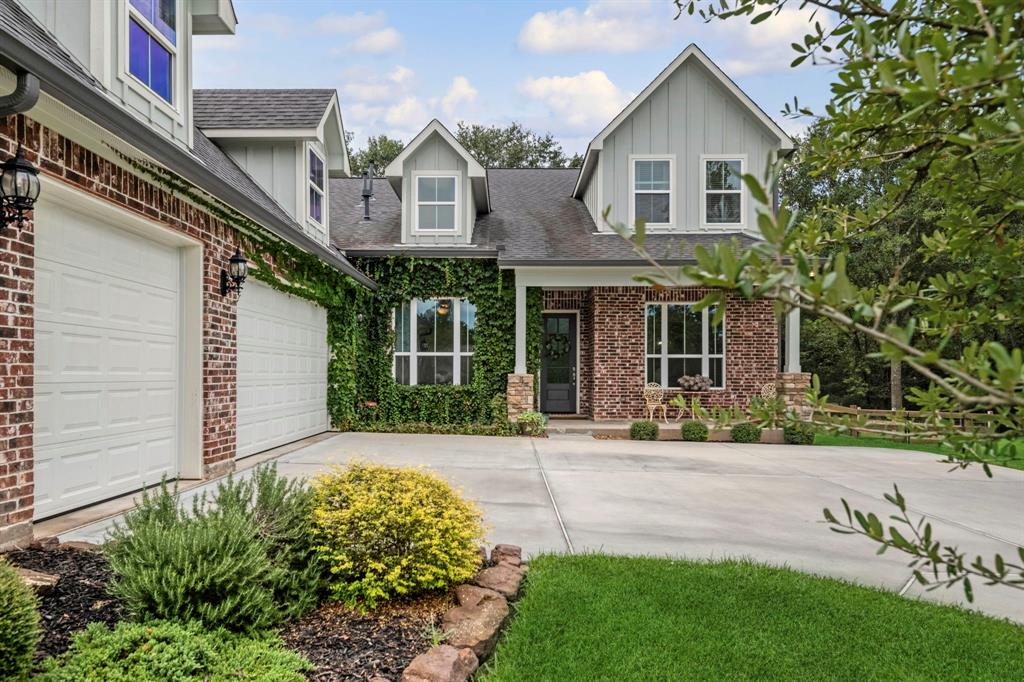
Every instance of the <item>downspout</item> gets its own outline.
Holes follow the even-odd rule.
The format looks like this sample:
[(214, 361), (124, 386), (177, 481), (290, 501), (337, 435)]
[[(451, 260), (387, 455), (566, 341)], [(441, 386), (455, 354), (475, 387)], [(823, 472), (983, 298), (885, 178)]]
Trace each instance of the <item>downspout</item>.
[(40, 81), (36, 76), (20, 68), (14, 68), (17, 79), (14, 91), (8, 95), (0, 96), (0, 118), (28, 111), (37, 103), (40, 90)]

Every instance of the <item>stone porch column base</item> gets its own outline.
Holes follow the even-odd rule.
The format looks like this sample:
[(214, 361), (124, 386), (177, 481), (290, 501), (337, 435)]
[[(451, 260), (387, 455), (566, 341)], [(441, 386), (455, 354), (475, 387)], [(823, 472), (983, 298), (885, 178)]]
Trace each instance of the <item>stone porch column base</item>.
[(506, 395), (508, 419), (514, 422), (519, 416), (525, 412), (533, 410), (534, 394), (534, 376), (530, 374), (514, 374), (507, 374), (507, 391)]
[(802, 418), (809, 418), (811, 414), (811, 409), (806, 403), (805, 395), (811, 384), (811, 374), (804, 372), (780, 372), (777, 379), (777, 388), (778, 396), (787, 407), (795, 409)]

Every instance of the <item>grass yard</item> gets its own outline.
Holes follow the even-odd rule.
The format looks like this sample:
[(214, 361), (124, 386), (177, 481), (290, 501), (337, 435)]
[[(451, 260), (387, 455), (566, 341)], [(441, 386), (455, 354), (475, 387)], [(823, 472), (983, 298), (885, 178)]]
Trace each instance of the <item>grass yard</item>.
[(703, 563), (651, 558), (545, 555), (532, 560), (525, 596), (518, 605), (518, 613), (482, 678), (487, 682), (611, 680), (618, 682), (660, 680), (1020, 680), (1024, 651), (1024, 627), (944, 605), (909, 600), (895, 594), (740, 561)]
[[(937, 443), (910, 443), (879, 437), (863, 437), (847, 435), (836, 435), (817, 433), (813, 445), (832, 446), (872, 447), (919, 451), (938, 454), (945, 456), (949, 451)], [(992, 459), (990, 463), (1017, 469), (1024, 470), (1024, 443), (1017, 441), (1017, 454), (1014, 458)]]

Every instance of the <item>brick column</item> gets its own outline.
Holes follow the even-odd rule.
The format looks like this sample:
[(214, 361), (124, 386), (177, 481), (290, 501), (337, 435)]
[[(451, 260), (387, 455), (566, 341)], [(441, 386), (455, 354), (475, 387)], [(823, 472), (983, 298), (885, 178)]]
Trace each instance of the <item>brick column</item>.
[(802, 418), (809, 418), (811, 410), (806, 404), (805, 394), (811, 384), (811, 374), (802, 372), (782, 372), (778, 374), (777, 385), (778, 395), (787, 407), (794, 408)]
[(12, 225), (0, 231), (0, 549), (27, 545), (32, 537), (32, 521), (34, 506), (33, 415), (34, 381), (34, 232), (32, 222), (27, 220), (22, 230)]
[(523, 413), (534, 409), (534, 376), (530, 374), (508, 374), (507, 379), (507, 411), (509, 420), (514, 422)]

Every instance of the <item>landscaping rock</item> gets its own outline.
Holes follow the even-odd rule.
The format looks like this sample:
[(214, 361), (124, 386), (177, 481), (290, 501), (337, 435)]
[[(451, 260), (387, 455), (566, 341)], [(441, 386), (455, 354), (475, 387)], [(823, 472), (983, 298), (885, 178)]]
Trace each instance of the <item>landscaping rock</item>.
[(58, 546), (59, 542), (58, 538), (54, 536), (37, 537), (30, 543), (29, 548), (35, 550), (41, 550), (54, 548)]
[(14, 566), (15, 570), (25, 583), (33, 589), (37, 594), (42, 595), (46, 594), (52, 591), (59, 581), (59, 576), (48, 574), (17, 566)]
[(496, 591), (507, 599), (514, 599), (518, 595), (525, 571), (522, 567), (512, 565), (508, 563), (501, 563), (495, 566), (487, 568), (480, 572), (474, 581), (476, 585)]
[(376, 676), (369, 678), (368, 682), (391, 682), (388, 678), (381, 676)]
[(98, 544), (84, 541), (68, 541), (60, 543), (60, 547), (63, 548), (73, 549), (83, 551), (102, 551), (102, 546)]
[(475, 606), (485, 599), (499, 599), (504, 600), (504, 597), (495, 591), (490, 589), (480, 587), (473, 585), (465, 584), (457, 587), (455, 591), (455, 596), (459, 606)]
[(466, 648), (458, 649), (445, 643), (434, 647), (415, 658), (402, 674), (401, 682), (466, 682), (479, 665), (478, 659), (471, 649)]
[(522, 562), (522, 550), (519, 546), (507, 544), (496, 544), (492, 550), (491, 555), (491, 560), (493, 564), (507, 563), (516, 566), (520, 566)]
[(507, 601), (499, 595), (494, 595), (498, 598), (486, 598), (472, 606), (460, 606), (452, 609), (445, 614), (442, 621), (442, 629), (446, 634), (446, 642), (455, 647), (467, 647), (473, 650), (478, 659), (482, 661), (488, 657), (494, 649), (501, 629), (510, 612)]
[(486, 566), (487, 562), (487, 552), (486, 547), (482, 546), (478, 547), (479, 562), (478, 563), (480, 567)]

